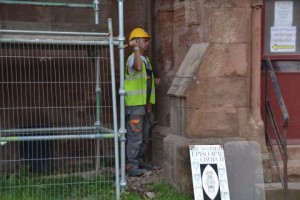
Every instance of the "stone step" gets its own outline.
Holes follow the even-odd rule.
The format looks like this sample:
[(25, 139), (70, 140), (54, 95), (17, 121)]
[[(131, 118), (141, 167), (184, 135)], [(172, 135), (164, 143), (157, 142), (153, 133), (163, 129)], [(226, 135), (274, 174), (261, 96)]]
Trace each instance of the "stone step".
[[(278, 183), (265, 183), (264, 186), (265, 190), (265, 194), (266, 200), (282, 200), (283, 198), (283, 189), (282, 184), (277, 182)], [(290, 182), (292, 183), (288, 183), (288, 199), (291, 200), (299, 200), (300, 198), (300, 182)]]
[[(291, 160), (300, 160), (300, 145), (288, 145), (287, 147), (288, 155), (288, 159)], [(273, 147), (275, 152), (275, 157), (277, 160), (281, 160), (281, 157), (279, 152), (278, 147), (275, 146)]]
[[(287, 172), (288, 176), (288, 180), (291, 182), (300, 181), (300, 160), (289, 160), (288, 163), (288, 170)], [(273, 182), (274, 181), (279, 181), (279, 178), (276, 166), (275, 167), (275, 163), (273, 163), (271, 167), (272, 175)], [(280, 161), (278, 163), (281, 171), (283, 168), (283, 163), (284, 162)]]

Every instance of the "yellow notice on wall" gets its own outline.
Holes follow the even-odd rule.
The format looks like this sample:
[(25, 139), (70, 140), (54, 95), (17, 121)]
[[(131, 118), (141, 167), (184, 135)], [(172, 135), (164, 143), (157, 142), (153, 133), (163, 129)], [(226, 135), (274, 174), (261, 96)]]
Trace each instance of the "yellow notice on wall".
[(294, 26), (280, 26), (274, 27), (276, 26), (272, 27), (271, 26), (271, 31), (270, 48), (270, 52), (295, 52), (296, 50), (296, 27)]

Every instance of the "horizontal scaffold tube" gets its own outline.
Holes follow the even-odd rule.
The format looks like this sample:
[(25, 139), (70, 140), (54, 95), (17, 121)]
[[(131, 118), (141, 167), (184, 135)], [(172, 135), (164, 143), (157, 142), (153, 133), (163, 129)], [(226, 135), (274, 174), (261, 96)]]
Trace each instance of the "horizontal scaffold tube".
[[(91, 41), (67, 40), (62, 40), (44, 39), (26, 39), (4, 38), (0, 38), (0, 43), (20, 43), (39, 44), (53, 44), (72, 45), (76, 45), (74, 44), (81, 45), (108, 45), (110, 44), (109, 40), (105, 41)], [(113, 45), (118, 45), (118, 41), (114, 41)]]
[[(111, 35), (109, 33), (105, 33), (89, 32), (70, 32), (52, 31), (42, 31), (24, 30), (0, 30), (0, 33), (17, 34), (37, 34), (54, 35), (69, 35), (92, 36), (107, 36)], [(0, 1), (1, 3), (1, 0)]]
[(62, 7), (66, 7), (83, 8), (95, 8), (95, 4), (79, 4), (69, 3), (51, 2), (41, 2), (23, 1), (10, 1), (0, 0), (0, 4), (6, 4), (23, 5), (28, 5), (45, 6), (49, 6)]
[(5, 142), (26, 141), (30, 141), (47, 140), (61, 140), (65, 139), (69, 140), (84, 139), (94, 139), (109, 138), (113, 138), (115, 137), (114, 134), (88, 134), (86, 135), (54, 135), (36, 136), (20, 136), (4, 137), (0, 137), (0, 142), (2, 142), (2, 144)]
[[(43, 133), (58, 132), (62, 132), (73, 131), (71, 132), (78, 131), (82, 132), (85, 131), (89, 131), (105, 133), (114, 133), (114, 130), (99, 126), (94, 126), (92, 127), (57, 127), (39, 128), (28, 128), (16, 129), (12, 129), (0, 130), (0, 133), (3, 134), (12, 134), (17, 135), (29, 133)], [(1, 134), (0, 136), (1, 138)]]

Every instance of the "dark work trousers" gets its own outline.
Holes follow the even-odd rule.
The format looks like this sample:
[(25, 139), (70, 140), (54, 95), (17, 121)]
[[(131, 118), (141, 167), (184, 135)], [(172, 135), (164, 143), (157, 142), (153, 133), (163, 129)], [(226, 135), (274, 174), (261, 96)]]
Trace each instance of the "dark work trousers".
[(128, 106), (127, 108), (126, 106), (127, 130), (127, 159), (131, 169), (138, 168), (138, 166), (142, 164), (143, 162), (143, 156), (149, 142), (149, 127), (150, 129), (149, 116), (147, 110), (147, 106)]

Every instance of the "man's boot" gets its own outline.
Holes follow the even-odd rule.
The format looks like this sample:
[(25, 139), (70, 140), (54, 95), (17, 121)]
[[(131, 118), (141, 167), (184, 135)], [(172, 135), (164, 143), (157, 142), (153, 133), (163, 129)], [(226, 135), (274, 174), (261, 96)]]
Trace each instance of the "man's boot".
[(148, 163), (144, 162), (144, 160), (142, 156), (140, 156), (138, 157), (138, 161), (139, 165), (138, 163), (140, 169), (153, 170), (154, 169), (154, 165), (152, 163)]
[(132, 177), (138, 177), (144, 175), (144, 172), (140, 169), (131, 169), (128, 171), (128, 175)]
[(127, 165), (127, 174), (132, 177), (138, 177), (144, 175), (144, 174), (143, 170), (142, 170), (138, 168), (133, 166)]
[(139, 162), (139, 167), (140, 169), (153, 170), (154, 169), (154, 165), (152, 163), (148, 163), (142, 162), (140, 164)]

